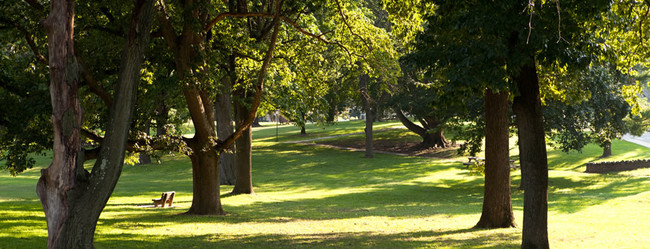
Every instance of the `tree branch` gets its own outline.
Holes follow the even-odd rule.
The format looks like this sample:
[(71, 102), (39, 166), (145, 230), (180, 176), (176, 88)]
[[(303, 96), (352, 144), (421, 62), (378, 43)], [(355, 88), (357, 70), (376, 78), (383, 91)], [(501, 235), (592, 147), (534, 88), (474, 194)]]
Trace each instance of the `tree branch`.
[[(129, 139), (126, 145), (126, 150), (130, 152), (146, 152), (160, 150), (173, 150), (177, 148), (179, 143), (171, 141), (181, 141), (185, 143), (189, 143), (191, 139), (179, 136), (162, 135), (164, 136), (149, 137), (148, 135), (147, 137), (135, 140)], [(87, 129), (83, 128), (81, 130), (81, 135), (95, 142), (101, 146), (97, 150), (101, 147), (102, 142), (103, 144), (104, 138), (103, 137)], [(86, 150), (87, 153), (90, 150)], [(88, 156), (86, 159), (89, 160)], [(184, 145), (180, 145), (181, 147)]]
[(395, 112), (397, 117), (403, 125), (409, 129), (411, 131), (421, 136), (427, 135), (426, 134), (426, 129), (423, 128), (414, 123), (405, 116), (403, 112), (399, 108), (395, 108)]
[(81, 71), (84, 81), (89, 87), (91, 91), (95, 94), (99, 96), (109, 109), (111, 108), (113, 100), (111, 94), (98, 83), (94, 78), (85, 65), (83, 61), (80, 56), (77, 56), (77, 60), (80, 65), (82, 69)]
[(222, 141), (217, 141), (215, 148), (219, 153), (232, 146), (233, 143), (248, 129), (249, 129), (255, 118), (263, 93), (265, 77), (272, 58), (278, 37), (280, 25), (280, 9), (283, 3), (283, 0), (276, 0), (277, 2), (275, 10), (275, 15), (273, 21), (273, 31), (268, 49), (262, 66), (258, 75), (256, 89), (253, 102), (249, 111), (248, 117), (237, 128), (235, 132)]
[(0, 23), (5, 23), (15, 27), (16, 28), (21, 32), (23, 33), (25, 39), (28, 44), (28, 45), (34, 54), (37, 60), (45, 65), (49, 65), (47, 64), (49, 63), (46, 57), (41, 54), (33, 38), (33, 35), (24, 27), (18, 23), (8, 19), (2, 18), (0, 18)]
[(164, 39), (167, 43), (170, 48), (174, 53), (178, 53), (178, 41), (177, 43), (178, 38), (171, 22), (163, 1), (161, 0), (157, 6), (159, 11), (158, 20), (162, 28), (162, 32)]
[(39, 11), (43, 11), (45, 10), (44, 6), (40, 4), (37, 0), (25, 0), (27, 3), (35, 9)]
[(339, 0), (334, 1), (336, 2), (338, 9), (344, 23), (352, 35), (353, 35), (359, 38), (370, 51), (374, 50), (373, 49), (371, 45), (362, 37), (353, 31), (351, 26), (350, 25), (347, 20), (348, 19), (343, 10)]
[(212, 29), (214, 25), (223, 19), (227, 17), (238, 17), (242, 18), (243, 17), (268, 17), (273, 19), (274, 15), (270, 13), (258, 12), (238, 13), (226, 12), (227, 13), (222, 13), (218, 15), (213, 19), (204, 27), (204, 31), (208, 31)]

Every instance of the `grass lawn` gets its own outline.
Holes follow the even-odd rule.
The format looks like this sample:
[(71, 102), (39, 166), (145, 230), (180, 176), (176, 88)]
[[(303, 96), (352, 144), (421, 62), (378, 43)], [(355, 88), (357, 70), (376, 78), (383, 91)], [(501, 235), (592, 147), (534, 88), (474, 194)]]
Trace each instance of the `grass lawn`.
[[(378, 154), (372, 159), (363, 159), (363, 153), (302, 145), (276, 142), (276, 126), (254, 129), (253, 179), (256, 195), (225, 196), (222, 201), (228, 215), (220, 217), (182, 215), (190, 207), (192, 190), (190, 162), (186, 157), (165, 157), (162, 165), (125, 166), (122, 176), (99, 221), (95, 239), (97, 248), (519, 248), (521, 228), (485, 230), (470, 229), (480, 218), (483, 180), (480, 176), (470, 176), (460, 163), (463, 158), (439, 159)], [(650, 248), (650, 169), (609, 174), (584, 174), (584, 163), (597, 160), (601, 152), (598, 146), (589, 146), (580, 153), (566, 153), (550, 150), (549, 233), (551, 248)], [(35, 185), (40, 173), (39, 169), (49, 164), (48, 157), (40, 157), (37, 167), (13, 178), (5, 172), (0, 173), (0, 248), (44, 248), (47, 235), (43, 212), (35, 192)], [(280, 141), (290, 141), (363, 131), (363, 122), (353, 121), (322, 128), (308, 125), (308, 136), (301, 136), (296, 126), (280, 126), (278, 132)], [(614, 160), (640, 158), (650, 155), (650, 149), (617, 140), (613, 145)], [(169, 190), (176, 191), (175, 208), (142, 208), (152, 199)], [(521, 174), (513, 170), (513, 204), (517, 223), (521, 226), (523, 192), (516, 190)], [(378, 128), (400, 126), (394, 122), (380, 123)], [(231, 187), (224, 187), (222, 194), (228, 193)]]

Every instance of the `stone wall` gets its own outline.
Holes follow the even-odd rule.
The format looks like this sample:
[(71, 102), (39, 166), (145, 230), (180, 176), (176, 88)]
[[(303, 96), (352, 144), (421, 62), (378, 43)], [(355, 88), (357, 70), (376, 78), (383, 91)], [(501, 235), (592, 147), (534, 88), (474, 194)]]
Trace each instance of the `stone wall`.
[(631, 161), (622, 161), (608, 162), (586, 163), (586, 173), (600, 173), (620, 171), (633, 170), (641, 168), (650, 168), (650, 160), (635, 160)]

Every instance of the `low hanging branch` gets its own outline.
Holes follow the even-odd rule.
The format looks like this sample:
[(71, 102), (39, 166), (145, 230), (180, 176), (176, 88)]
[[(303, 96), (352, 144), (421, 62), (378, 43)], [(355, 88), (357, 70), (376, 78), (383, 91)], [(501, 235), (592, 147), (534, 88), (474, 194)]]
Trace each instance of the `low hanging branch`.
[[(165, 150), (176, 150), (180, 148), (180, 150), (186, 150), (182, 144), (188, 143), (190, 139), (181, 136), (177, 136), (163, 135), (165, 136), (148, 137), (136, 139), (129, 139), (126, 144), (126, 150), (130, 152), (145, 152)], [(101, 136), (87, 129), (83, 128), (81, 130), (81, 135), (99, 144), (104, 143), (104, 137)], [(96, 155), (101, 147), (85, 150), (86, 155), (85, 160), (97, 159), (92, 155)], [(183, 143), (179, 143), (180, 140)]]

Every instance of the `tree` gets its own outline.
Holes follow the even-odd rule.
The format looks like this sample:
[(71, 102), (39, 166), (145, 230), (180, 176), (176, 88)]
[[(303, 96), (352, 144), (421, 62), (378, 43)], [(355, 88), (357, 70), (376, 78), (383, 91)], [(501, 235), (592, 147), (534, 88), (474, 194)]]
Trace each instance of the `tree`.
[[(193, 197), (192, 206), (187, 213), (194, 214), (224, 214), (219, 197), (218, 154), (229, 148), (251, 126), (263, 95), (264, 83), (268, 76), (267, 72), (271, 66), (280, 31), (293, 30), (328, 45), (337, 46), (347, 52), (350, 57), (357, 54), (359, 50), (349, 45), (356, 39), (348, 37), (348, 31), (332, 25), (336, 18), (327, 20), (327, 28), (334, 27), (334, 31), (319, 35), (311, 33), (300, 25), (309, 24), (315, 18), (314, 11), (323, 9), (326, 17), (337, 17), (341, 11), (334, 11), (330, 9), (334, 3), (326, 4), (321, 2), (283, 1), (274, 0), (253, 4), (265, 12), (246, 12), (242, 13), (224, 12), (225, 6), (218, 4), (214, 5), (207, 1), (194, 1), (170, 4), (171, 8), (161, 4), (159, 19), (164, 39), (174, 57), (176, 70), (196, 132), (194, 137), (185, 141), (191, 150), (190, 154), (193, 170)], [(211, 76), (219, 73), (210, 61), (221, 56), (213, 53), (211, 49), (227, 42), (237, 45), (247, 44), (227, 36), (221, 36), (215, 29), (216, 25), (223, 25), (223, 30), (228, 34), (235, 37), (248, 33), (229, 29), (237, 26), (220, 22), (230, 16), (235, 20), (245, 20), (248, 26), (259, 27), (251, 32), (259, 43), (253, 43), (258, 52), (265, 51), (262, 59), (244, 54), (240, 55), (235, 46), (226, 48), (231, 54), (235, 53), (248, 59), (245, 64), (238, 64), (237, 68), (244, 68), (253, 72), (256, 77), (251, 80), (245, 77), (231, 77), (238, 85), (234, 89), (243, 89), (244, 96), (251, 96), (252, 101), (245, 105), (249, 111), (233, 133), (224, 140), (215, 140), (216, 134), (213, 122), (213, 108), (211, 91), (214, 87)], [(228, 1), (230, 6), (248, 6), (247, 1)], [(299, 19), (303, 14), (310, 18)], [(211, 38), (220, 38), (213, 42)], [(248, 36), (244, 39), (250, 41)], [(341, 5), (337, 0), (336, 5)]]
[(603, 157), (611, 156), (611, 140), (619, 138), (630, 130), (624, 118), (631, 114), (631, 108), (622, 93), (623, 88), (632, 84), (628, 78), (610, 67), (595, 65), (577, 75), (577, 84), (582, 87), (578, 93), (565, 93), (558, 97), (547, 93), (546, 100), (546, 105), (543, 109), (545, 122), (548, 128), (547, 132), (563, 151), (576, 150), (580, 151), (588, 142), (597, 142), (603, 149)]
[[(427, 18), (428, 23), (422, 36), (421, 49), (427, 48), (426, 56), (421, 56), (420, 61), (433, 68), (431, 74), (442, 74), (457, 89), (488, 89), (493, 92), (508, 91), (514, 95), (513, 108), (517, 118), (520, 146), (520, 157), (524, 186), (524, 214), (522, 248), (548, 248), (547, 221), (547, 188), (548, 178), (544, 131), (541, 109), (540, 88), (538, 70), (550, 70), (561, 68), (570, 71), (583, 69), (595, 58), (594, 53), (599, 51), (594, 44), (596, 40), (588, 35), (589, 27), (593, 27), (599, 15), (609, 7), (607, 1), (592, 1), (587, 4), (574, 1), (562, 1), (562, 5), (570, 7), (560, 8), (560, 1), (541, 3), (537, 1), (530, 1), (526, 3), (503, 2), (497, 3), (489, 2), (481, 3), (470, 1), (428, 1), (437, 5), (436, 11)], [(485, 167), (508, 167), (505, 165), (489, 165)], [(485, 198), (499, 198), (485, 195)], [(509, 192), (500, 194), (509, 196)], [(579, 4), (581, 8), (573, 8)], [(486, 122), (491, 119), (486, 116)]]
[[(424, 149), (433, 147), (442, 148), (447, 148), (451, 143), (444, 137), (444, 130), (447, 125), (449, 120), (458, 115), (464, 106), (462, 101), (444, 101), (445, 96), (440, 96), (436, 88), (435, 80), (416, 79), (414, 67), (403, 65), (402, 69), (405, 75), (399, 85), (398, 89), (393, 95), (391, 99), (391, 104), (395, 111), (397, 117), (404, 126), (421, 137), (422, 141), (419, 147)], [(404, 112), (413, 116), (421, 125), (416, 124), (408, 118)]]
[(73, 37), (74, 1), (51, 1), (50, 14), (43, 24), (48, 34), (50, 77), (50, 91), (52, 98), (54, 144), (52, 165), (43, 170), (37, 186), (37, 192), (43, 205), (48, 226), (48, 248), (92, 248), (95, 227), (100, 214), (115, 186), (120, 175), (124, 157), (124, 153), (134, 105), (142, 58), (150, 36), (149, 31), (153, 10), (154, 1), (137, 1), (133, 10), (132, 21), (125, 48), (114, 99), (118, 104), (112, 105), (110, 117), (97, 162), (90, 173), (83, 168), (84, 154), (81, 145), (81, 110), (77, 93), (80, 75), (79, 65), (75, 57)]
[(504, 69), (494, 69), (489, 66), (504, 62), (502, 47), (493, 46), (494, 41), (486, 41), (473, 36), (474, 28), (492, 17), (477, 16), (472, 22), (465, 22), (468, 8), (472, 11), (490, 7), (484, 6), (453, 2), (440, 1), (435, 12), (427, 16), (426, 32), (419, 36), (416, 45), (416, 49), (408, 58), (424, 72), (424, 77), (438, 81), (434, 96), (440, 96), (436, 103), (440, 108), (457, 106), (458, 110), (464, 110), (472, 99), (482, 95), (484, 102), (486, 152), (484, 198), (482, 215), (476, 226), (482, 228), (511, 227), (515, 226), (511, 200), (508, 138), (509, 134), (508, 103), (509, 83), (505, 74), (498, 75)]

